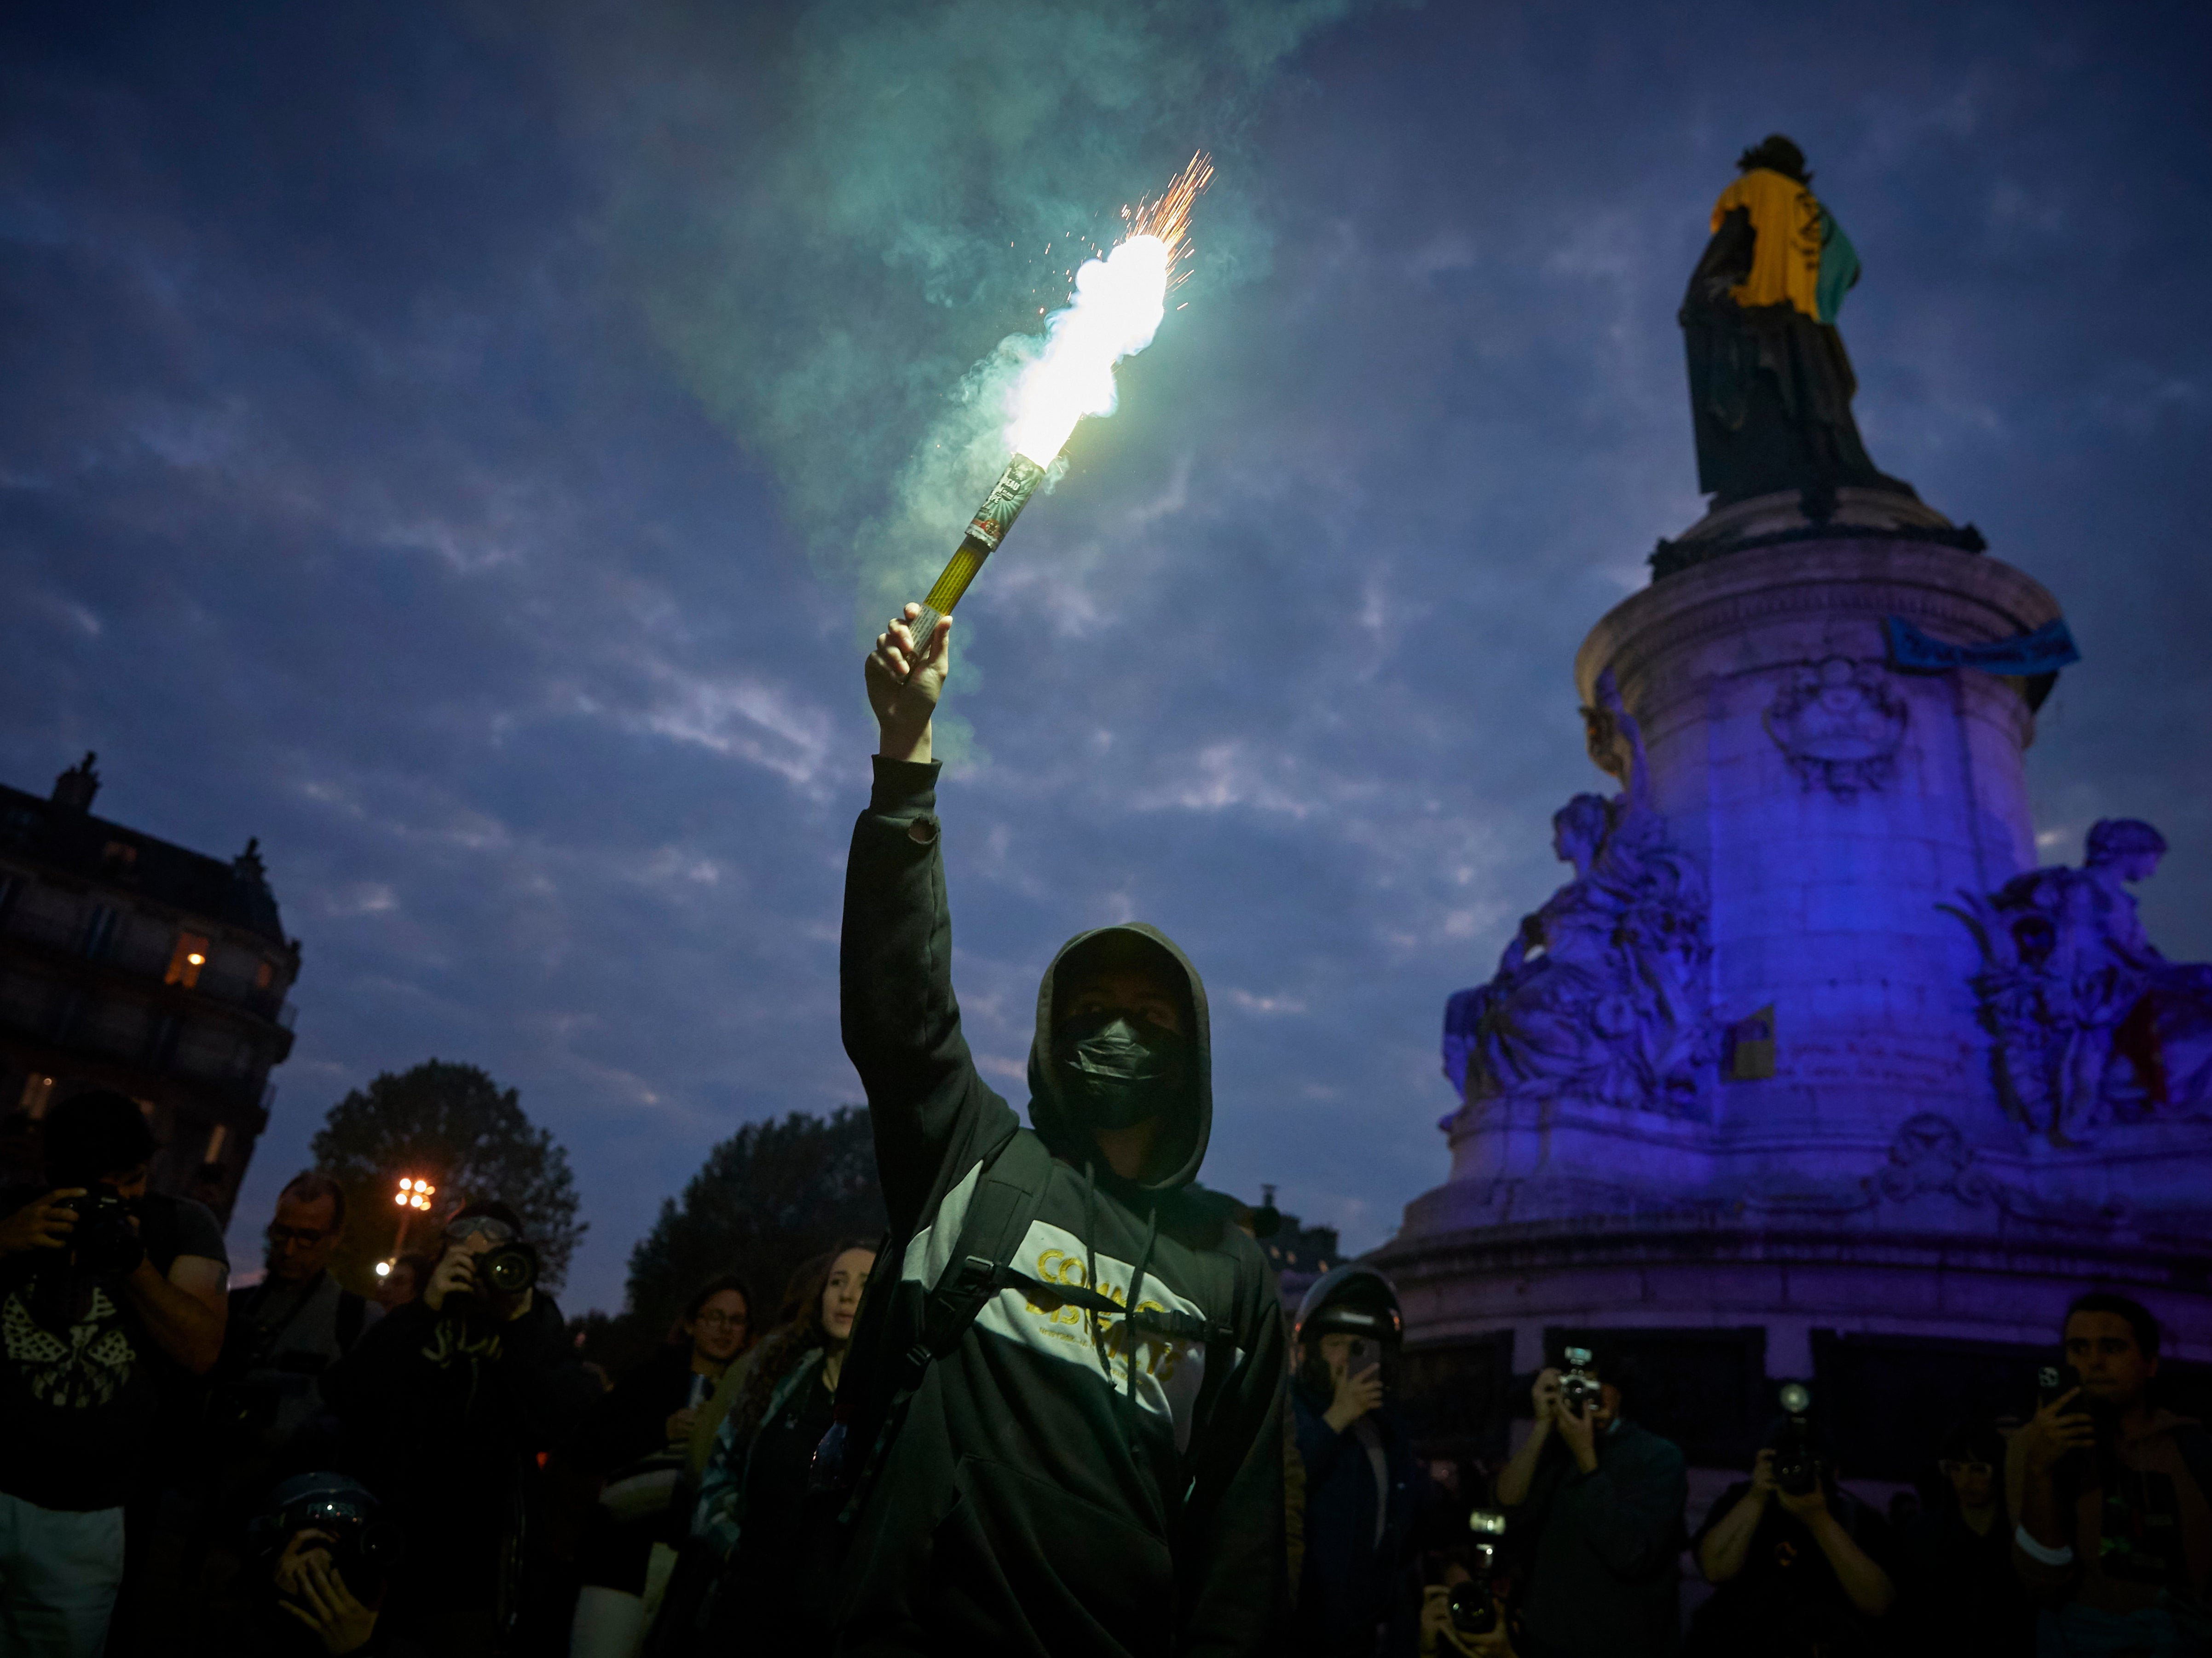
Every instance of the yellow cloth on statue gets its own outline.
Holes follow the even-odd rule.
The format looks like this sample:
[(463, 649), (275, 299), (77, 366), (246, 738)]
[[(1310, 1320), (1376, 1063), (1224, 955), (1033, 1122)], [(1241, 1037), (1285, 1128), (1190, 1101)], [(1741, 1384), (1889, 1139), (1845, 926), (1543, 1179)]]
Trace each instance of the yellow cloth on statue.
[(1711, 230), (1717, 233), (1726, 215), (1738, 207), (1747, 208), (1755, 238), (1751, 271), (1747, 280), (1729, 290), (1739, 305), (1750, 307), (1788, 302), (1808, 317), (1819, 321), (1818, 287), (1824, 239), (1822, 207), (1808, 186), (1779, 173), (1761, 167), (1745, 173), (1722, 193), (1712, 211)]

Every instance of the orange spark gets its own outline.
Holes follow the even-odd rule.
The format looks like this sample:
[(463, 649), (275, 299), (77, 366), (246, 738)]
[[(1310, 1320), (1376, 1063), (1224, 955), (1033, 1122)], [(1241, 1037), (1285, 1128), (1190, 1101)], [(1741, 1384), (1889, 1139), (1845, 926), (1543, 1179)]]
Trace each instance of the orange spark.
[[(1161, 240), (1170, 250), (1171, 263), (1179, 263), (1190, 250), (1188, 240), (1191, 212), (1196, 197), (1207, 185), (1214, 172), (1209, 155), (1199, 150), (1159, 197), (1141, 199), (1136, 205), (1121, 210), (1129, 236), (1150, 235)], [(1179, 284), (1188, 271), (1178, 271), (1170, 286)]]

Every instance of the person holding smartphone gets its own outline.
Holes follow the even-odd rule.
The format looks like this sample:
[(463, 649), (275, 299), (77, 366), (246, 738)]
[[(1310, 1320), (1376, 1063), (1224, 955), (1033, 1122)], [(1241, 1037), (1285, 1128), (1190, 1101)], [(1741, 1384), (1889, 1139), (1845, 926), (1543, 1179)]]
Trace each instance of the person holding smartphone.
[(1411, 1559), (1413, 1511), (1419, 1473), (1405, 1422), (1388, 1396), (1404, 1322), (1395, 1291), (1381, 1272), (1350, 1265), (1325, 1275), (1308, 1291), (1295, 1325), (1296, 1370), (1291, 1392), (1298, 1450), (1306, 1474), (1304, 1563), (1291, 1631), (1291, 1650), (1316, 1658), (1363, 1658), (1413, 1652), (1416, 1630), (1400, 1606)]
[(2212, 1646), (2212, 1439), (2202, 1424), (2164, 1407), (2154, 1397), (2162, 1333), (2157, 1317), (2133, 1298), (2098, 1290), (2075, 1297), (2062, 1326), (2063, 1356), (2073, 1372), (2013, 1437), (2008, 1448), (2007, 1490), (2014, 1509), (2014, 1567), (2038, 1606), (2039, 1650), (2100, 1658), (2136, 1653), (2203, 1654)]

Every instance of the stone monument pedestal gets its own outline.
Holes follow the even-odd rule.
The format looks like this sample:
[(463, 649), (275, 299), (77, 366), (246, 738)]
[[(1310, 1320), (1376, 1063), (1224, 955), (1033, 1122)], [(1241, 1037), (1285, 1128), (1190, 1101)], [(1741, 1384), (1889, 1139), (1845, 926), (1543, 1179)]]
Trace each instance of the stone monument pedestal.
[[(1640, 1332), (1641, 1368), (1708, 1425), (1692, 1457), (1741, 1467), (1775, 1378), (1810, 1377), (1856, 1473), (1902, 1478), (1871, 1466), (1893, 1424), (1851, 1418), (1850, 1395), (1888, 1397), (1869, 1377), (1919, 1378), (1958, 1412), (1993, 1414), (2021, 1398), (2071, 1296), (2094, 1281), (2138, 1296), (2170, 1323), (2174, 1361), (2211, 1361), (2212, 1127), (2148, 1110), (2080, 1141), (2025, 1120), (1996, 1084), (1982, 951), (1963, 911), (2037, 865), (2023, 762), (2048, 679), (1899, 670), (1886, 641), (1891, 617), (1960, 646), (2014, 640), (2059, 618), (2054, 596), (1910, 497), (1844, 489), (1819, 524), (1789, 494), (1718, 512), (1654, 557), (1660, 576), (1601, 619), (1577, 655), (1577, 689), (1594, 708), (1607, 673), (1648, 753), (1648, 799), (1673, 853), (1704, 878), (1706, 938), (1674, 949), (1708, 1038), (1692, 1054), (1678, 1041), (1669, 1088), (1642, 1096), (1515, 1069), (1514, 1005), (1485, 1014), (1462, 1108), (1446, 1121), (1453, 1163), (1446, 1182), (1408, 1204), (1401, 1233), (1374, 1256), (1404, 1297), (1411, 1350), (1466, 1383), (1469, 1430), (1486, 1394), (1540, 1366), (1566, 1331)], [(1571, 895), (1647, 927), (1600, 850)], [(1624, 1048), (1638, 1001), (1629, 994), (1586, 1000), (1592, 1042)], [(1628, 774), (1602, 715), (1593, 721), (1593, 756)]]

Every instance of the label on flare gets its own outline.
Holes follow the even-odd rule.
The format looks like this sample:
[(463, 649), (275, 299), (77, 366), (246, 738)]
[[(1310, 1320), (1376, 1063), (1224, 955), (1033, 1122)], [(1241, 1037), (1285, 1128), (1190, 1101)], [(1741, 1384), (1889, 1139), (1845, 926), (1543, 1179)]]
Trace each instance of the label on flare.
[(995, 550), (1044, 477), (1044, 469), (1026, 456), (1017, 454), (1006, 467), (968, 525), (967, 535), (991, 552)]

